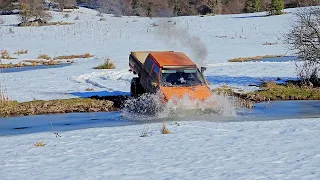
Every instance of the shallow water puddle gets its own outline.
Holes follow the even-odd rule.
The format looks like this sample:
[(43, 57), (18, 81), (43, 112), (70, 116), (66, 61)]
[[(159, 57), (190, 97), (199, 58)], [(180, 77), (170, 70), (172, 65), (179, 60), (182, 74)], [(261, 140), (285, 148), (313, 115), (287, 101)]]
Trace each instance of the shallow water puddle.
[(16, 67), (12, 68), (3, 68), (1, 69), (1, 73), (12, 73), (26, 71), (35, 70), (46, 69), (59, 68), (69, 66), (72, 64), (68, 63), (62, 63), (64, 64), (52, 65), (47, 65), (31, 66)]

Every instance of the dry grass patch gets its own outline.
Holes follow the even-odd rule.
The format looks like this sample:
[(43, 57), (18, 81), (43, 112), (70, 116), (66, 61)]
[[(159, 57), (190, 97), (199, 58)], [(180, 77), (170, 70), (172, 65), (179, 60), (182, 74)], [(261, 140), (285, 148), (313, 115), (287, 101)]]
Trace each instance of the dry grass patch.
[(36, 58), (39, 59), (44, 59), (49, 60), (52, 58), (46, 54), (41, 54)]
[(24, 62), (32, 64), (42, 64), (46, 61), (40, 60), (23, 60), (23, 62)]
[(83, 58), (90, 58), (94, 56), (89, 53), (84, 53), (86, 54), (76, 55), (68, 55), (60, 56), (53, 58), (54, 60), (59, 59), (68, 59)]
[(48, 114), (56, 114), (76, 112), (106, 112), (111, 111), (116, 109), (113, 106), (113, 102), (105, 100), (86, 99), (82, 98), (75, 98), (73, 99), (68, 99), (54, 100), (44, 101), (40, 100), (20, 103), (15, 101), (11, 101), (0, 105), (0, 117), (23, 116), (33, 115)]
[(86, 88), (85, 91), (94, 91), (94, 89), (92, 88)]
[(161, 131), (162, 134), (171, 134), (172, 133), (166, 126), (164, 121), (163, 120)]
[(57, 65), (60, 63), (58, 61), (50, 60), (47, 62), (43, 63), (43, 65)]
[(320, 100), (320, 89), (303, 86), (294, 85), (290, 83), (282, 84), (277, 84), (274, 82), (265, 82), (260, 85), (261, 89), (253, 92), (248, 93), (247, 96), (249, 98), (259, 102), (259, 101), (278, 100)]
[(41, 140), (37, 142), (33, 145), (36, 147), (42, 147), (46, 145), (47, 144), (44, 144)]
[(229, 86), (223, 85), (217, 88), (212, 90), (213, 92), (219, 94), (223, 94), (232, 95), (233, 93), (233, 91), (231, 87)]
[(16, 64), (11, 63), (7, 64), (0, 64), (0, 68), (11, 68), (20, 67), (29, 66), (29, 65), (25, 63), (20, 62)]
[(301, 86), (293, 84), (290, 81), (285, 84), (277, 84), (271, 81), (269, 82), (264, 82), (259, 86), (261, 89), (253, 92), (245, 93), (234, 92), (231, 88), (217, 88), (212, 91), (218, 94), (226, 94), (232, 96), (236, 98), (236, 105), (240, 106), (249, 107), (247, 108), (253, 107), (253, 102), (259, 102), (277, 100), (320, 100), (320, 88), (314, 88), (305, 86)]
[(16, 64), (11, 63), (5, 64), (0, 64), (0, 68), (14, 68), (30, 66), (38, 66), (43, 65), (48, 66), (53, 65), (57, 65), (61, 64), (61, 61), (58, 61), (52, 60), (51, 59), (47, 61), (45, 60), (23, 60), (23, 61)]
[(247, 61), (260, 60), (264, 58), (270, 58), (283, 57), (283, 55), (265, 55), (263, 56), (248, 57), (240, 58), (236, 58), (228, 60), (228, 62), (242, 62)]
[(13, 64), (0, 64), (0, 68), (10, 68), (14, 67)]
[(0, 59), (15, 59), (17, 58), (13, 58), (8, 54), (10, 53), (6, 50), (2, 50), (4, 51), (1, 51), (1, 55)]
[(93, 68), (95, 69), (115, 69), (115, 66), (113, 62), (111, 62), (110, 58), (107, 58), (104, 64), (102, 64), (96, 67)]
[(28, 52), (28, 50), (19, 50), (13, 54), (17, 54), (19, 56), (22, 54), (27, 54)]

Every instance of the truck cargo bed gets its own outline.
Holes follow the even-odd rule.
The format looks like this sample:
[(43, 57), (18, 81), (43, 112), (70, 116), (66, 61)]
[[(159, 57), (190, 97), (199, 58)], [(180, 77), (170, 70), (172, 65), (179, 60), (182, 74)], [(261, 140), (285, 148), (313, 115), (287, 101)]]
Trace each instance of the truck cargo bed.
[[(145, 61), (149, 54), (149, 53), (156, 52), (160, 52), (158, 51), (134, 51), (136, 52), (131, 52), (129, 58), (129, 63), (130, 71), (131, 71), (135, 74), (136, 74), (140, 75), (142, 70), (143, 70), (143, 65)], [(163, 52), (174, 52), (172, 51), (160, 51)]]
[(129, 57), (129, 64), (130, 70), (135, 74), (139, 74), (139, 76), (141, 72), (143, 67), (143, 64), (145, 60), (149, 53), (150, 52), (131, 52), (130, 56)]

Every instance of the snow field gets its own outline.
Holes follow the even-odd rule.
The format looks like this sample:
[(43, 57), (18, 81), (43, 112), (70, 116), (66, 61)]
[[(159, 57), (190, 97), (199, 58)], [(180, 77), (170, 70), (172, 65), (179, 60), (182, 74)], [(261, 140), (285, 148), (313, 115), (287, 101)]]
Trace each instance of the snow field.
[[(319, 148), (320, 142), (319, 138), (320, 119), (298, 119), (274, 121), (261, 121), (221, 123), (201, 121), (193, 122), (188, 121), (175, 123), (166, 123), (168, 128), (174, 134), (160, 135), (161, 123), (107, 128), (99, 128), (60, 132), (61, 138), (56, 138), (52, 132), (30, 134), (16, 136), (0, 137), (0, 150), (3, 154), (0, 158), (0, 173), (5, 180), (14, 179), (273, 179), (318, 179), (320, 175), (318, 170), (320, 166), (320, 152)], [(42, 140), (46, 145), (42, 147), (33, 147), (33, 143)], [(147, 128), (148, 137), (138, 137)]]

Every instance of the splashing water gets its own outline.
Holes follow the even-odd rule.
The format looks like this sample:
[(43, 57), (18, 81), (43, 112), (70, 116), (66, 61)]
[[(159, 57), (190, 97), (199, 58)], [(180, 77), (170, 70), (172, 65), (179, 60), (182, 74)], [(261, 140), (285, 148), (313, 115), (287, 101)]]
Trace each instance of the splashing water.
[(186, 94), (183, 98), (170, 99), (167, 103), (163, 103), (163, 96), (159, 93), (154, 94), (144, 94), (137, 98), (132, 98), (125, 101), (124, 106), (122, 110), (122, 116), (127, 119), (137, 121), (154, 121), (166, 119), (166, 120), (170, 119), (175, 120), (179, 119), (186, 120), (191, 119), (196, 120), (202, 116), (200, 115), (231, 116), (236, 116), (236, 108), (235, 103), (233, 99), (227, 96), (214, 94), (209, 98), (204, 101), (191, 100)]

